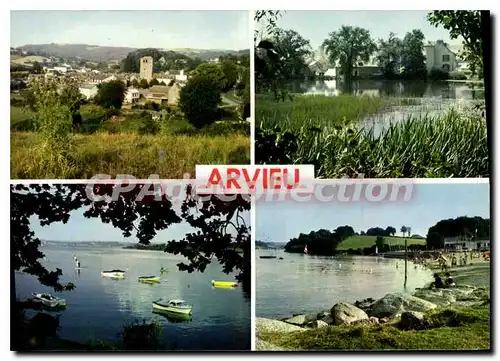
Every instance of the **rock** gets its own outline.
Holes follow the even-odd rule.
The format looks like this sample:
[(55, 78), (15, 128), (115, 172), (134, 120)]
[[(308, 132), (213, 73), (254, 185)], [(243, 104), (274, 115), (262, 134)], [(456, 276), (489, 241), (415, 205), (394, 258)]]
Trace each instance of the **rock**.
[(368, 326), (379, 324), (379, 319), (376, 317), (370, 317), (367, 319), (362, 319), (355, 321), (352, 322), (351, 325)]
[(322, 312), (321, 312), (317, 314), (317, 318), (318, 320), (321, 319), (326, 318), (324, 317), (330, 316), (330, 312), (328, 311), (324, 311)]
[(329, 326), (329, 324), (328, 323), (321, 320), (317, 320), (316, 322), (317, 324), (317, 328), (321, 328)]
[(362, 310), (352, 305), (345, 303), (341, 302), (334, 305), (331, 310), (331, 315), (334, 320), (334, 325), (350, 324), (355, 321), (364, 319), (368, 319), (368, 315)]
[(360, 301), (357, 301), (353, 304), (360, 309), (361, 309), (366, 312), (370, 310), (375, 302), (376, 301), (372, 298), (368, 298)]
[(379, 321), (380, 324), (384, 324), (388, 322), (390, 320), (386, 317), (382, 317), (384, 318), (380, 318)]
[(293, 325), (277, 320), (262, 318), (256, 318), (255, 322), (256, 332), (257, 336), (261, 332), (278, 332), (285, 333), (299, 331), (304, 331), (304, 329), (298, 326)]
[(308, 314), (306, 315), (297, 315), (291, 318), (282, 321), (284, 322), (295, 325), (299, 326), (303, 326), (311, 322), (312, 321), (316, 321), (318, 315), (314, 314)]
[(321, 321), (329, 325), (330, 325), (334, 324), (334, 320), (332, 316), (328, 314), (328, 315), (318, 320), (319, 321)]
[(326, 322), (319, 320), (315, 320), (310, 322), (306, 325), (307, 328), (312, 329), (319, 328), (327, 326), (329, 326)]
[(424, 312), (437, 307), (437, 305), (433, 303), (417, 297), (401, 293), (391, 293), (386, 295), (381, 299), (375, 302), (370, 313), (371, 316), (380, 317), (389, 317), (398, 315), (406, 311), (413, 311)]
[(256, 351), (283, 351), (284, 349), (278, 346), (274, 345), (270, 343), (257, 338), (255, 342), (255, 345)]
[(404, 330), (419, 330), (423, 328), (425, 324), (424, 315), (422, 312), (412, 311), (402, 312), (401, 318), (399, 324), (400, 328)]
[(414, 293), (414, 296), (433, 303), (440, 306), (448, 306), (456, 302), (456, 299), (452, 292), (449, 292), (448, 289), (435, 289), (431, 290), (425, 289), (420, 289)]

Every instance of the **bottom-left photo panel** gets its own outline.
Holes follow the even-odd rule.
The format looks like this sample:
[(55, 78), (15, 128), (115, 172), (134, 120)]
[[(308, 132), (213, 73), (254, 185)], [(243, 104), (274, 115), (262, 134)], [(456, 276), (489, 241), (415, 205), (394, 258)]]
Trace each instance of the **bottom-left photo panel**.
[(11, 265), (11, 351), (251, 351), (251, 269), (250, 197), (239, 195), (195, 195), (193, 187), (181, 181), (153, 184), (10, 184), (11, 213)]

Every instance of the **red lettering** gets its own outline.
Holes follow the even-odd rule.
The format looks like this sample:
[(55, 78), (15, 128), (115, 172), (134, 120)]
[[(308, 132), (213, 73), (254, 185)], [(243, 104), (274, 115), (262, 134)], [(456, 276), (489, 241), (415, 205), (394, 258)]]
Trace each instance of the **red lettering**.
[(227, 171), (227, 188), (230, 189), (232, 184), (234, 187), (236, 189), (241, 189), (241, 187), (238, 182), (238, 179), (240, 175), (240, 170), (236, 168), (228, 168)]
[[(299, 186), (300, 175), (299, 174), (299, 169), (295, 169), (294, 172), (294, 183), (292, 184), (290, 184), (287, 182), (286, 188), (289, 189), (293, 189)], [(287, 171), (285, 168), (285, 174), (287, 175)], [(288, 178), (286, 175), (285, 178), (288, 181)]]
[(282, 181), (282, 177), (280, 176), (282, 171), (280, 168), (271, 168), (269, 171), (269, 179), (271, 184), (271, 188), (274, 189), (280, 189), (281, 187), (280, 181), (281, 182)]
[(208, 180), (208, 183), (209, 187), (211, 185), (213, 186), (222, 185), (221, 182), (222, 178), (220, 174), (218, 169), (214, 168), (211, 173)]
[(268, 189), (268, 170), (269, 169), (265, 168), (263, 170), (262, 180), (263, 184), (263, 188), (264, 190)]
[(258, 178), (260, 173), (260, 168), (257, 168), (255, 171), (254, 175), (251, 180), (250, 177), (246, 168), (245, 168), (241, 171), (243, 171), (243, 175), (248, 186), (249, 186), (249, 190), (254, 190)]

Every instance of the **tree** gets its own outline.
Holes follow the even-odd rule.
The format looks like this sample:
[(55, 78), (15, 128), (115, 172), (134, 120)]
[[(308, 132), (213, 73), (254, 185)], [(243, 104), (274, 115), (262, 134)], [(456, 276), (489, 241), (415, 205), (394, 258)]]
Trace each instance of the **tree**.
[(192, 73), (192, 77), (204, 77), (212, 80), (214, 84), (219, 90), (220, 93), (226, 86), (226, 81), (224, 72), (219, 64), (212, 64), (204, 63), (197, 67)]
[(197, 75), (188, 80), (188, 83), (180, 90), (179, 103), (180, 108), (190, 122), (198, 129), (210, 124), (216, 120), (218, 115), (218, 107), (221, 103), (222, 100), (219, 85), (214, 77), (210, 77)]
[(140, 80), (139, 85), (140, 88), (145, 89), (149, 88), (149, 84), (147, 80), (147, 79), (142, 78), (144, 79), (142, 79)]
[[(148, 245), (158, 232), (184, 220), (194, 231), (185, 235), (182, 239), (169, 241), (164, 251), (175, 254), (180, 254), (188, 259), (188, 263), (182, 262), (176, 264), (180, 270), (189, 272), (198, 271), (203, 272), (212, 259), (216, 259), (223, 267), (225, 273), (236, 271), (236, 277), (248, 289), (250, 281), (250, 227), (246, 224), (243, 214), (250, 211), (250, 202), (239, 195), (229, 199), (223, 199), (219, 196), (211, 196), (200, 199), (193, 191), (191, 185), (185, 188), (186, 199), (182, 202), (180, 215), (173, 209), (171, 200), (164, 194), (159, 201), (155, 195), (144, 195), (146, 190), (151, 193), (156, 189), (151, 185), (136, 184), (129, 191), (121, 193), (112, 199), (116, 186), (109, 184), (98, 184), (91, 187), (92, 193), (105, 198), (96, 202), (88, 197), (88, 189), (86, 184), (36, 184), (26, 185), (11, 185), (11, 278), (19, 270), (37, 277), (40, 283), (59, 291), (72, 289), (75, 285), (60, 283), (61, 270), (49, 271), (38, 261), (44, 256), (40, 249), (40, 241), (30, 229), (30, 222), (37, 221), (43, 226), (58, 222), (68, 223), (72, 211), (83, 209), (84, 218), (96, 218), (121, 230), (124, 237), (130, 237), (134, 233), (141, 244)], [(15, 301), (15, 288), (12, 295)], [(137, 197), (143, 195), (142, 199)]]
[(343, 240), (348, 238), (354, 235), (355, 234), (354, 230), (351, 226), (345, 225), (347, 226), (341, 226), (337, 227), (334, 231), (334, 233), (339, 235), (339, 237)]
[(430, 227), (426, 238), (428, 248), (441, 248), (444, 244), (442, 242), (445, 237), (462, 237), (472, 239), (472, 238), (479, 239), (486, 239), (490, 238), (490, 219), (484, 219), (481, 217), (468, 217), (464, 216), (453, 219), (447, 219), (437, 222), (434, 226)]
[(157, 85), (159, 85), (159, 81), (155, 78), (153, 78), (149, 83), (149, 87)]
[(286, 78), (291, 78), (303, 75), (306, 67), (305, 58), (313, 53), (309, 40), (303, 38), (300, 34), (293, 30), (289, 30), (277, 29), (274, 35), (274, 41), (275, 49), (282, 60), (284, 65), (282, 69)]
[(460, 10), (456, 11), (450, 10), (438, 10), (428, 13), (427, 20), (436, 27), (442, 26), (449, 31), (451, 39), (462, 38), (463, 49), (460, 55), (468, 64), (472, 74), (482, 77), (484, 65), (483, 60), (483, 33), (485, 30), (482, 24), (481, 11), (468, 11)]
[(416, 79), (425, 78), (427, 72), (425, 63), (424, 46), (424, 35), (421, 30), (416, 29), (407, 33), (404, 38), (402, 44), (401, 62), (403, 67), (403, 77), (411, 79)]
[(407, 231), (408, 237), (411, 237), (411, 227), (407, 227)]
[(386, 237), (387, 236), (394, 236), (396, 233), (396, 229), (394, 227), (390, 226), (388, 226), (385, 230)]
[(117, 81), (112, 81), (101, 84), (99, 88), (97, 96), (98, 102), (102, 106), (107, 109), (113, 108), (116, 109), (121, 109), (126, 91), (125, 86), (122, 81), (116, 80)]
[(403, 225), (400, 230), (403, 235), (403, 237), (404, 237), (407, 231), (407, 227)]
[(230, 60), (224, 60), (221, 65), (221, 69), (224, 75), (224, 87), (223, 91), (228, 91), (233, 88), (236, 84), (237, 83), (239, 74), (238, 73), (238, 68), (234, 62)]
[(329, 38), (325, 39), (322, 45), (328, 56), (331, 64), (335, 64), (339, 62), (347, 84), (352, 80), (353, 71), (359, 62), (368, 62), (371, 56), (376, 51), (376, 45), (370, 36), (370, 32), (363, 28), (348, 26), (342, 26), (339, 31), (330, 33)]
[(381, 251), (384, 249), (385, 245), (385, 240), (383, 236), (377, 236), (376, 241), (376, 246), (380, 252)]
[(35, 61), (34, 63), (33, 61), (31, 72), (34, 74), (41, 74), (43, 72), (43, 68), (41, 64), (39, 62)]
[(382, 69), (385, 78), (393, 78), (400, 73), (401, 60), (402, 42), (399, 38), (396, 37), (394, 33), (390, 32), (388, 40), (379, 39), (377, 59), (378, 64)]
[(134, 78), (131, 83), (132, 86), (136, 88), (139, 87), (139, 83), (137, 79), (135, 78)]
[(371, 236), (383, 236), (385, 235), (385, 231), (383, 228), (379, 227), (373, 227), (375, 228), (370, 228), (366, 231), (366, 235)]

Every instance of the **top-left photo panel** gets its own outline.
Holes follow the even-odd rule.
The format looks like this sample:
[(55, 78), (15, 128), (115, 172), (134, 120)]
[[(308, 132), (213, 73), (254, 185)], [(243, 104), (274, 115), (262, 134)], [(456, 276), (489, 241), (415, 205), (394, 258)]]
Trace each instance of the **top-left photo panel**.
[(89, 179), (98, 175), (125, 175), (141, 179), (157, 176), (162, 179), (194, 178), (196, 164), (250, 164), (250, 46), (252, 41), (249, 12), (245, 11), (163, 11), (11, 11), (10, 79), (11, 179)]

